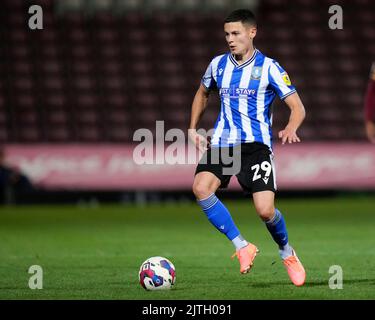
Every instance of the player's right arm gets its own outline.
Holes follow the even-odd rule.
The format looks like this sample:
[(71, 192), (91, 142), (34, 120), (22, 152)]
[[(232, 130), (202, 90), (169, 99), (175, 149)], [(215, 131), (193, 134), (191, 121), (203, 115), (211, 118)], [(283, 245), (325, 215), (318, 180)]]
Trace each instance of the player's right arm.
[(371, 143), (375, 143), (375, 61), (372, 65), (372, 66), (370, 74), (370, 78), (367, 89), (365, 97), (365, 126), (366, 132), (368, 139)]
[(210, 91), (201, 83), (196, 93), (192, 104), (191, 111), (191, 118), (188, 133), (189, 137), (193, 142), (196, 146), (198, 148), (203, 152), (207, 149), (209, 145), (207, 139), (201, 135), (197, 133), (197, 127), (200, 120), (206, 108), (208, 103), (209, 93)]
[(196, 93), (192, 104), (191, 113), (191, 119), (189, 128), (188, 133), (189, 137), (200, 151), (204, 151), (208, 149), (209, 143), (206, 138), (201, 135), (197, 133), (197, 127), (200, 120), (207, 106), (209, 97), (210, 91), (216, 88), (216, 81), (214, 75), (219, 57), (217, 57), (211, 61), (206, 70), (202, 78), (201, 83)]
[(366, 132), (368, 139), (371, 143), (375, 144), (375, 122), (368, 120), (365, 121), (365, 126)]

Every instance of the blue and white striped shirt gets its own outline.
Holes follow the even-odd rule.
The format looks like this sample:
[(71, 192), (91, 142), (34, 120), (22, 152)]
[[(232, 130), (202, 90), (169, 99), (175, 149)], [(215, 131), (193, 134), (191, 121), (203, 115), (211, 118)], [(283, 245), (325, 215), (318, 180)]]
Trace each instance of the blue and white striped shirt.
[(264, 55), (256, 49), (251, 57), (244, 63), (239, 65), (230, 53), (225, 54), (215, 57), (209, 65), (202, 79), (202, 83), (208, 90), (217, 89), (219, 93), (221, 101), (221, 111), (215, 124), (214, 131), (211, 142), (212, 147), (225, 146), (233, 146), (242, 143), (260, 142), (272, 149), (272, 133), (271, 129), (272, 121), (272, 114), (271, 105), (277, 93), (281, 100), (297, 91), (291, 83), (287, 73), (276, 61)]

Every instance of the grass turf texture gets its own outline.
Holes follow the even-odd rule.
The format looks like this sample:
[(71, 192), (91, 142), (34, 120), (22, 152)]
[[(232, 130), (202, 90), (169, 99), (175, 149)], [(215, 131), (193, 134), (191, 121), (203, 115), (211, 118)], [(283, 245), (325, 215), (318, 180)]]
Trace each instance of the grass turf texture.
[[(85, 209), (69, 206), (0, 207), (0, 299), (240, 299), (375, 299), (375, 239), (374, 235), (375, 211), (375, 199), (368, 197), (297, 200), (278, 200), (277, 205), (286, 218), (290, 242), (295, 248), (307, 272), (306, 285), (298, 288), (292, 285), (278, 255), (277, 248), (263, 223), (256, 215), (250, 201), (225, 202), (242, 233), (248, 240), (254, 242), (261, 250), (250, 273), (246, 275), (240, 275), (238, 261), (229, 259), (234, 247), (227, 239), (213, 228), (195, 203), (168, 205), (151, 205), (147, 207), (123, 206), (102, 206), (96, 209)], [(157, 255), (164, 256), (171, 260), (176, 267), (176, 286), (170, 291), (147, 292), (138, 284), (138, 269), (146, 258)], [(40, 265), (43, 269), (43, 290), (32, 290), (28, 288), (29, 275), (28, 268), (32, 265)], [(343, 270), (343, 290), (331, 290), (327, 284), (330, 277), (329, 268), (333, 265), (340, 265)]]

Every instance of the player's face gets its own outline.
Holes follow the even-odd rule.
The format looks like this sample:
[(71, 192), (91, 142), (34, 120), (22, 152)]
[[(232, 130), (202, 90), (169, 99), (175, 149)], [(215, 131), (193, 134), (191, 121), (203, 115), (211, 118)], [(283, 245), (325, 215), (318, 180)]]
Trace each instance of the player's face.
[(251, 49), (253, 45), (253, 39), (256, 34), (256, 27), (248, 25), (241, 22), (230, 22), (224, 24), (224, 30), (227, 43), (232, 54), (237, 55), (243, 55), (247, 53)]

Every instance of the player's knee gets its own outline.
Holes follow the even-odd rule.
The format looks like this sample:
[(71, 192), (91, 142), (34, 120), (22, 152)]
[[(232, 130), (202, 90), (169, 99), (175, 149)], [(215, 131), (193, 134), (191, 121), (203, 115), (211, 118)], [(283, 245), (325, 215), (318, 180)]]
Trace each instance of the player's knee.
[(200, 199), (204, 199), (208, 197), (213, 193), (212, 191), (207, 184), (199, 182), (195, 182), (193, 185), (193, 192), (196, 198), (202, 200)]
[(273, 218), (275, 213), (275, 209), (274, 206), (270, 205), (262, 205), (264, 206), (259, 206), (256, 208), (259, 216), (263, 221), (267, 221)]

